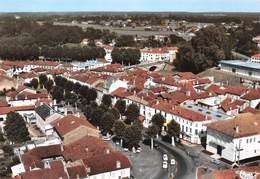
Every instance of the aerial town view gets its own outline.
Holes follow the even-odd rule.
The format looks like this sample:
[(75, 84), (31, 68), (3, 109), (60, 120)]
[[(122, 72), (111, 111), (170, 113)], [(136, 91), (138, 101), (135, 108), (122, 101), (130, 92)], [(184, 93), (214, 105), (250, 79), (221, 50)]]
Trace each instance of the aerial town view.
[(77, 0), (0, 0), (0, 179), (260, 179), (260, 0), (254, 0)]

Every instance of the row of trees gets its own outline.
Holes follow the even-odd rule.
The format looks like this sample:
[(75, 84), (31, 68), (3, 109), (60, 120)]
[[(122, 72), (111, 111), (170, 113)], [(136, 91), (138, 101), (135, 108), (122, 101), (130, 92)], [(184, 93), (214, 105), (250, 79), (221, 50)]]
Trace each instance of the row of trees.
[(117, 63), (125, 65), (132, 65), (139, 64), (140, 62), (141, 53), (139, 49), (133, 48), (114, 48), (111, 54), (112, 58), (112, 63)]
[(66, 44), (78, 44), (83, 40), (81, 39), (87, 38), (93, 41), (96, 39), (102, 39), (106, 43), (110, 43), (115, 38), (115, 34), (107, 30), (103, 30), (88, 28), (84, 31), (80, 27), (66, 26), (56, 26), (50, 23), (40, 24), (32, 19), (28, 18), (18, 19), (6, 19), (1, 21), (0, 28), (0, 58), (5, 59), (24, 60), (28, 59), (30, 60), (34, 59), (38, 59), (39, 56), (43, 56), (47, 58), (62, 60), (87, 60), (97, 58), (103, 58), (105, 55), (104, 49), (93, 46), (89, 47), (82, 48), (79, 46), (70, 48), (63, 45)]

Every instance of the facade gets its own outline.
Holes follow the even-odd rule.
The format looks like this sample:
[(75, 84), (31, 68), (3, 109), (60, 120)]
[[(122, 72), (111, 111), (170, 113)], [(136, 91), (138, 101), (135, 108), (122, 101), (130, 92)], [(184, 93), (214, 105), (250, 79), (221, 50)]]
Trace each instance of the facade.
[(259, 140), (260, 142), (259, 114), (245, 113), (237, 116), (233, 119), (222, 121), (220, 121), (207, 125), (207, 143), (206, 150), (210, 152), (219, 156), (220, 157), (232, 162), (236, 162), (247, 159), (255, 157), (260, 155), (260, 147)]
[(221, 61), (219, 65), (220, 69), (220, 70), (234, 73), (235, 74), (240, 75), (246, 77), (250, 77), (255, 79), (260, 80), (260, 65), (259, 63), (249, 62), (250, 61), (246, 62), (237, 60), (229, 60), (225, 61)]

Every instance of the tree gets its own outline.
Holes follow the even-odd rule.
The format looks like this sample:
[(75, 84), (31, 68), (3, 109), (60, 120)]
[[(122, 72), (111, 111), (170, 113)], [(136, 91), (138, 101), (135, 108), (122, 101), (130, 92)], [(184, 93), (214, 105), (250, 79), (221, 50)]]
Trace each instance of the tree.
[(3, 134), (0, 130), (0, 143), (5, 141), (5, 139)]
[(102, 130), (102, 132), (106, 133), (110, 133), (113, 127), (113, 125), (115, 121), (115, 119), (112, 113), (108, 112), (105, 112), (102, 117), (100, 123), (100, 127)]
[(125, 113), (127, 119), (127, 123), (130, 124), (134, 122), (135, 121), (137, 121), (140, 115), (140, 111), (138, 106), (135, 104), (130, 104), (127, 108), (126, 112)]
[(96, 90), (91, 88), (90, 90), (89, 88), (86, 98), (88, 102), (95, 101), (97, 97), (97, 93)]
[(117, 100), (115, 106), (116, 110), (117, 108), (119, 112), (121, 115), (124, 115), (126, 108), (126, 102), (125, 101), (120, 99), (121, 100)]
[(35, 78), (31, 80), (30, 85), (35, 89), (37, 89), (39, 84), (38, 80)]
[(100, 127), (101, 123), (101, 120), (103, 116), (104, 112), (102, 109), (103, 108), (98, 107), (96, 108), (94, 108), (92, 114), (91, 119), (90, 121), (93, 125), (98, 126)]
[(48, 80), (47, 76), (44, 74), (40, 74), (39, 77), (39, 83), (42, 88), (44, 85)]
[(116, 40), (116, 45), (114, 46), (119, 47), (132, 47), (136, 46), (136, 44), (134, 40), (134, 36), (130, 35), (121, 35), (123, 36), (119, 36)]
[(73, 91), (77, 94), (81, 93), (80, 92), (81, 84), (77, 82), (76, 82), (73, 87)]
[(116, 63), (126, 65), (135, 65), (140, 63), (140, 61), (141, 53), (139, 49), (133, 48), (114, 48), (112, 52), (111, 53), (112, 59), (112, 63)]
[(10, 141), (17, 143), (25, 142), (26, 141), (30, 139), (28, 130), (27, 129), (26, 124), (22, 116), (17, 113), (11, 112), (12, 113), (8, 113), (7, 116), (5, 123), (4, 129), (7, 137)]
[(142, 139), (142, 130), (140, 130), (140, 127), (136, 125), (131, 125), (133, 126), (129, 126), (125, 129), (124, 136), (125, 142), (126, 142), (129, 149), (132, 149), (132, 147), (136, 147), (140, 144), (139, 143)]
[(179, 138), (180, 132), (180, 126), (175, 120), (171, 120), (171, 121), (167, 126), (167, 131), (168, 135), (172, 137), (173, 138)]
[(157, 126), (153, 125), (152, 125), (148, 127), (147, 134), (151, 139), (151, 148), (153, 151), (153, 140), (155, 136), (156, 138), (156, 134), (157, 135), (159, 131)]
[(115, 120), (119, 120), (120, 118), (120, 114), (118, 110), (119, 109), (113, 108), (112, 107), (109, 111), (112, 113), (115, 119)]
[(174, 63), (177, 70), (180, 71), (189, 71), (195, 73), (200, 73), (206, 69), (217, 65), (220, 60), (229, 59), (231, 58), (231, 53), (232, 45), (230, 37), (228, 36), (224, 27), (222, 26), (209, 26), (198, 31), (191, 41), (185, 43), (179, 48), (179, 52), (177, 54), (176, 59)]
[(119, 120), (117, 122), (116, 120), (113, 126), (113, 130), (116, 136), (120, 138), (123, 138), (124, 137), (124, 133), (126, 126), (126, 125), (123, 121)]
[(112, 100), (110, 95), (104, 94), (102, 98), (102, 103), (108, 107), (110, 107), (112, 103)]
[(158, 127), (159, 131), (161, 131), (163, 126), (166, 121), (166, 119), (159, 113), (155, 114), (152, 118), (152, 124)]
[(53, 80), (49, 79), (44, 83), (44, 88), (49, 92), (50, 92), (53, 86)]
[(54, 86), (51, 92), (51, 94), (53, 98), (53, 99), (57, 100), (58, 103), (62, 101), (64, 98), (64, 92), (63, 88), (58, 86)]
[(65, 89), (68, 91), (72, 91), (74, 87), (74, 83), (71, 81), (67, 80), (67, 82), (65, 84)]

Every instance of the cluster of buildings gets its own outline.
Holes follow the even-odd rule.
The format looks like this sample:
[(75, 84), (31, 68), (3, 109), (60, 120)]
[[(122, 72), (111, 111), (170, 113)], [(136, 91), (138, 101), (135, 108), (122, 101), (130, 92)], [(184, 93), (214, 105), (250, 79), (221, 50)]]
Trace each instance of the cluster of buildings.
[(0, 129), (3, 130), (5, 120), (8, 113), (13, 112), (19, 113), (24, 119), (30, 127), (37, 126), (38, 132), (30, 132), (31, 136), (31, 140), (21, 147), (15, 149), (15, 153), (19, 158), (21, 163), (11, 167), (13, 178), (18, 179), (44, 179), (48, 178), (59, 179), (73, 178), (100, 179), (105, 178), (109, 179), (122, 178), (129, 178), (131, 165), (127, 157), (121, 153), (115, 150), (108, 144), (104, 142), (98, 129), (88, 122), (88, 120), (74, 111), (72, 114), (69, 114), (69, 109), (58, 104), (49, 95), (45, 90), (36, 91), (24, 86), (21, 86), (14, 91), (10, 91), (6, 93), (5, 99), (0, 102)]
[[(201, 77), (189, 72), (180, 72), (166, 75), (159, 72), (149, 71), (144, 68), (134, 67), (127, 70), (120, 64), (105, 64), (90, 69), (74, 70), (73, 65), (61, 64), (54, 62), (27, 62), (15, 65), (21, 69), (30, 70), (17, 73), (19, 80), (15, 81), (14, 90), (10, 90), (5, 93), (5, 100), (0, 102), (0, 128), (3, 128), (8, 112), (17, 112), (23, 116), (27, 123), (37, 126), (41, 133), (41, 137), (33, 138), (31, 142), (15, 151), (20, 158), (21, 163), (12, 167), (13, 176), (17, 178), (36, 178), (41, 176), (47, 178), (50, 174), (58, 178), (119, 178), (130, 177), (130, 162), (125, 156), (111, 148), (108, 144), (104, 143), (100, 137), (99, 131), (76, 112), (72, 112), (72, 115), (68, 115), (68, 109), (56, 103), (45, 90), (34, 90), (21, 85), (44, 73), (51, 77), (56, 74), (74, 82), (95, 89), (98, 95), (96, 102), (100, 103), (104, 94), (111, 95), (113, 106), (119, 98), (125, 101), (127, 105), (134, 103), (138, 105), (145, 127), (151, 126), (152, 117), (159, 112), (166, 120), (163, 130), (167, 130), (167, 124), (174, 119), (180, 126), (181, 130), (179, 138), (194, 144), (205, 144), (207, 152), (217, 158), (232, 163), (236, 163), (260, 156), (260, 127), (259, 116), (260, 100), (260, 89), (243, 86), (234, 86), (214, 81), (214, 77)], [(4, 61), (1, 65), (1, 78), (10, 81), (14, 81), (9, 76), (10, 68), (14, 69), (12, 61)], [(224, 61), (220, 63), (220, 68), (224, 69)], [(252, 61), (257, 67), (256, 59), (252, 57)], [(142, 53), (155, 53), (148, 50)], [(177, 49), (168, 48), (168, 51)], [(157, 52), (164, 52), (157, 49)]]
[(235, 60), (226, 60), (220, 61), (219, 66), (220, 70), (231, 73), (234, 75), (235, 75), (240, 78), (243, 83), (250, 85), (254, 87), (259, 87), (260, 75), (260, 54), (257, 54), (253, 56), (247, 61)]

